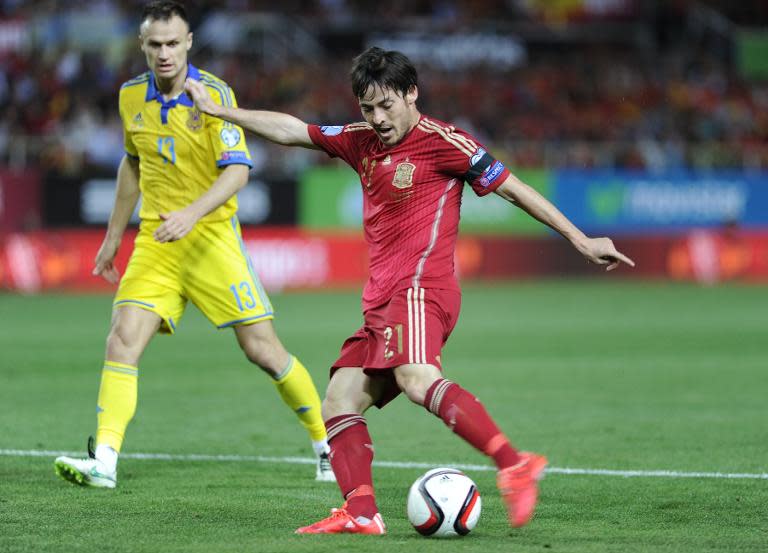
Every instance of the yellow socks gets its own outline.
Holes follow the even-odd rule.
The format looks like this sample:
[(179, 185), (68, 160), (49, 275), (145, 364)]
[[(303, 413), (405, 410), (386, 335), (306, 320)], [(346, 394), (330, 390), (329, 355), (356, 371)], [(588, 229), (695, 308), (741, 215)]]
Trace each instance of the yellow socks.
[[(117, 452), (120, 451), (127, 426), (135, 414), (137, 402), (137, 389), (138, 367), (106, 360), (103, 369), (98, 399), (96, 444), (109, 446)], [(273, 381), (282, 399), (297, 415), (301, 423), (307, 430), (313, 443), (325, 444), (326, 430), (322, 419), (320, 398), (309, 373), (299, 360), (291, 356), (288, 367)]]
[(297, 358), (291, 356), (288, 367), (277, 377), (273, 381), (282, 399), (297, 415), (301, 423), (307, 430), (313, 442), (325, 442), (326, 436), (326, 429), (322, 419), (320, 398), (310, 375), (307, 370)]
[(135, 414), (137, 402), (137, 383), (138, 371), (137, 367), (111, 361), (105, 361), (103, 369), (97, 407), (97, 423), (96, 444), (109, 446), (119, 453), (123, 441), (126, 427)]

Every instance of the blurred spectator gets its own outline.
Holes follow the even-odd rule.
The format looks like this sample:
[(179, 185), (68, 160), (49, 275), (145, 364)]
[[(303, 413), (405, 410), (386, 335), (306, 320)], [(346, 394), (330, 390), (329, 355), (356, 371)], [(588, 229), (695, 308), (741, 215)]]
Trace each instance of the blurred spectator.
[[(664, 168), (684, 166), (768, 168), (768, 83), (746, 82), (732, 69), (728, 58), (698, 42), (692, 47), (679, 32), (674, 41), (659, 41), (664, 52), (626, 46), (530, 47), (525, 65), (507, 70), (481, 66), (459, 72), (427, 66), (421, 68), (420, 96), (423, 110), (464, 126), (512, 161), (514, 166)], [(136, 40), (138, 22), (131, 18), (138, 0), (102, 0), (87, 2), (0, 0), (0, 34), (5, 21), (26, 21), (36, 39), (0, 52), (0, 162), (39, 162), (54, 170), (75, 171), (87, 164), (114, 168), (122, 155), (122, 136), (116, 107), (119, 84), (140, 72), (141, 60), (123, 46)], [(271, 63), (268, 54), (258, 50), (214, 52), (202, 32), (191, 60), (229, 82), (241, 104), (294, 113), (310, 122), (334, 124), (360, 119), (358, 106), (349, 89), (347, 74), (351, 56), (362, 48), (364, 24), (374, 18), (382, 30), (407, 15), (445, 30), (471, 29), (472, 22), (484, 18), (539, 18), (546, 25), (598, 19), (617, 20), (641, 17), (640, 3), (630, 0), (607, 1), (602, 12), (585, 12), (589, 4), (577, 0), (553, 3), (524, 0), (486, 0), (472, 3), (471, 14), (464, 3), (451, 0), (426, 0), (383, 3), (340, 0), (291, 0), (281, 3), (281, 12), (305, 15), (304, 25), (316, 31), (327, 51)], [(251, 140), (259, 170), (294, 174), (307, 165), (327, 161), (324, 155), (275, 147)], [(205, 21), (217, 10), (244, 15), (253, 10), (274, 10), (272, 3), (255, 0), (220, 0), (193, 2), (196, 21)], [(684, 21), (688, 2), (679, 2), (671, 9), (656, 14), (655, 25)]]

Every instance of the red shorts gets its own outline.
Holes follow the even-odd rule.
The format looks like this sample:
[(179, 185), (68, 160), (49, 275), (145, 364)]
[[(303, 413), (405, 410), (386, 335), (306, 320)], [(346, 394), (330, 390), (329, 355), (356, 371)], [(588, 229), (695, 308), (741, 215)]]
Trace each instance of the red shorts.
[(376, 405), (380, 408), (401, 393), (395, 381), (392, 369), (405, 364), (431, 364), (441, 369), (441, 351), (458, 319), (462, 297), (458, 291), (441, 289), (410, 288), (397, 291), (389, 302), (364, 312), (364, 325), (343, 343), (339, 357), (331, 367), (331, 376), (339, 367), (361, 367), (370, 376), (389, 379), (385, 392)]

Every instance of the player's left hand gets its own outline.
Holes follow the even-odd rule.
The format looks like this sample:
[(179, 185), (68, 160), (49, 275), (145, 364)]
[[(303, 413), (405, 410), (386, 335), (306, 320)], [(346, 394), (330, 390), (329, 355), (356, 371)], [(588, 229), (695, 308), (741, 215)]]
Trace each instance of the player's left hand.
[(181, 210), (168, 213), (160, 213), (159, 216), (163, 223), (154, 231), (153, 236), (156, 241), (162, 243), (171, 242), (181, 239), (189, 233), (197, 222), (198, 218), (186, 210)]
[(589, 238), (579, 249), (586, 259), (590, 262), (600, 265), (606, 265), (606, 271), (610, 271), (617, 268), (622, 262), (634, 268), (635, 264), (634, 261), (616, 249), (611, 239), (604, 237), (598, 238)]

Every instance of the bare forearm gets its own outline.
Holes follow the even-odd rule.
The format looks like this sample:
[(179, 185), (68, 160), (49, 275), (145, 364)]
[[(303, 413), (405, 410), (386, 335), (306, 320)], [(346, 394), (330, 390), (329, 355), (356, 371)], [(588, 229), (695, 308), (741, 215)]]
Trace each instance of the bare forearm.
[(124, 157), (120, 164), (117, 174), (117, 182), (115, 199), (107, 230), (106, 239), (119, 242), (129, 222), (140, 196), (138, 162)]
[(569, 240), (574, 247), (590, 262), (600, 265), (604, 265), (608, 271), (615, 269), (622, 263), (634, 267), (634, 262), (628, 257), (617, 250), (611, 239), (607, 237), (589, 238), (570, 221), (550, 202), (534, 189), (510, 175), (504, 183), (496, 190), (497, 194), (521, 208), (534, 218), (550, 227)]
[(316, 148), (310, 138), (307, 124), (299, 119), (288, 114), (268, 111), (250, 110), (224, 106), (219, 102), (214, 101), (209, 91), (204, 84), (193, 79), (187, 79), (185, 83), (185, 90), (194, 102), (196, 107), (202, 112), (235, 124), (269, 141), (283, 145), (302, 146), (308, 148)]
[(497, 190), (497, 194), (518, 206), (534, 218), (556, 231), (568, 240), (580, 251), (587, 238), (559, 209), (537, 191), (528, 185), (520, 181), (515, 176), (510, 176), (508, 180)]
[(191, 204), (187, 207), (196, 219), (200, 219), (225, 203), (234, 195), (247, 184), (249, 170), (247, 166), (239, 164), (234, 164), (226, 167), (217, 179), (207, 191)]
[(210, 114), (227, 121), (233, 123), (265, 139), (278, 144), (311, 148), (316, 148), (310, 138), (307, 124), (292, 115), (278, 112), (257, 110), (248, 110), (217, 105), (217, 109)]
[(248, 175), (248, 166), (236, 164), (225, 168), (207, 191), (186, 207), (180, 210), (159, 214), (162, 223), (153, 233), (154, 239), (161, 243), (171, 242), (182, 239), (190, 233), (200, 219), (225, 203), (247, 183)]

